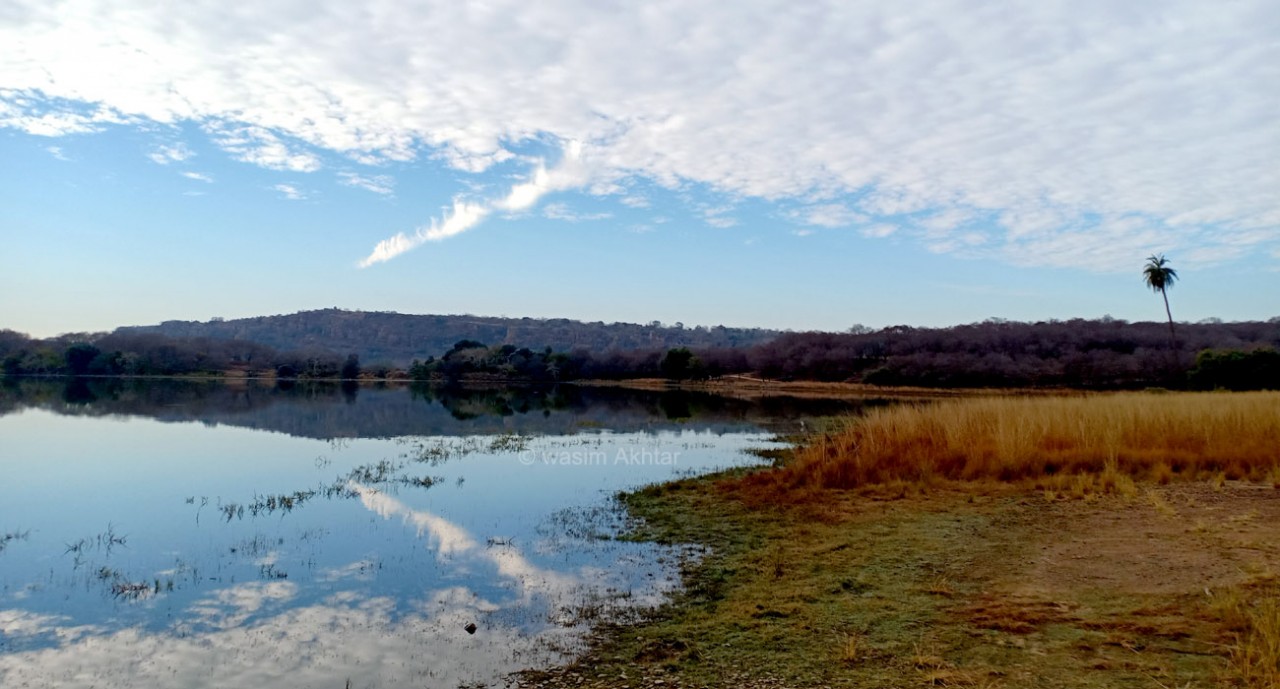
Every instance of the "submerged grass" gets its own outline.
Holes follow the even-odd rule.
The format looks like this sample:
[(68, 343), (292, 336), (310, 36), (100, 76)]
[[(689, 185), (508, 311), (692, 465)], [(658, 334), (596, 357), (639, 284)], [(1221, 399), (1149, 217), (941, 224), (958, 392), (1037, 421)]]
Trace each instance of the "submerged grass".
[(897, 482), (927, 484), (936, 480), (1050, 481), (1044, 487), (1061, 492), (1087, 490), (1070, 477), (1086, 475), (1105, 482), (1104, 491), (1128, 492), (1127, 478), (1147, 479), (1165, 483), (1176, 478), (1246, 479), (1280, 485), (1280, 393), (1160, 393), (1148, 392), (1059, 397), (1007, 397), (963, 399), (874, 409), (833, 432), (821, 434), (797, 451), (794, 461), (779, 471), (760, 475), (752, 480), (779, 488), (848, 488)]
[(0, 553), (4, 552), (10, 542), (21, 540), (26, 540), (30, 533), (29, 529), (20, 531), (0, 532)]

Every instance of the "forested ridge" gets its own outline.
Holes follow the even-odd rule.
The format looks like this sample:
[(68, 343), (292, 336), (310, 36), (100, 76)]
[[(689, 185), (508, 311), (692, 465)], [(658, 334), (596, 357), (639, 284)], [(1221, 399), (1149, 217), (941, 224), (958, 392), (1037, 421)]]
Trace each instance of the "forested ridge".
[[(1070, 387), (1092, 389), (1128, 389), (1154, 386), (1239, 389), (1280, 388), (1280, 316), (1267, 321), (1178, 323), (1172, 332), (1166, 323), (1125, 321), (1108, 318), (1024, 323), (996, 319), (944, 328), (890, 327), (876, 330), (857, 326), (843, 333), (647, 325), (588, 323), (561, 320), (499, 319), (458, 316), (412, 316), (330, 310), (254, 319), (200, 323), (171, 321), (158, 326), (121, 328), (110, 333), (70, 334), (42, 340), (0, 329), (0, 372), (11, 375), (137, 375), (234, 374), (294, 378), (404, 378), (451, 381), (482, 378), (552, 382), (592, 379), (664, 378), (680, 380), (744, 374), (779, 380), (841, 381), (890, 386), (961, 387)], [(465, 331), (477, 336), (453, 339)]]
[(250, 341), (282, 351), (303, 351), (314, 350), (356, 355), (363, 361), (405, 367), (415, 358), (442, 354), (461, 339), (489, 344), (566, 351), (583, 349), (600, 352), (614, 350), (727, 347), (743, 347), (761, 343), (777, 336), (779, 331), (753, 328), (689, 327), (680, 324), (664, 325), (656, 321), (646, 324), (587, 322), (565, 319), (508, 318), (465, 315), (423, 315), (326, 309), (290, 314), (205, 322), (187, 321), (167, 321), (157, 325), (121, 327), (114, 332), (118, 335), (156, 334), (174, 338), (203, 338)]
[[(1130, 322), (1108, 318), (1023, 323), (996, 319), (945, 328), (891, 327), (879, 330), (860, 329), (851, 333), (790, 333), (750, 350), (747, 367), (766, 377), (828, 381), (847, 380), (884, 385), (920, 385), (934, 387), (1038, 387), (1129, 388), (1182, 384), (1202, 364), (1233, 353), (1247, 355), (1249, 363), (1263, 366), (1258, 375), (1270, 375), (1273, 387), (1280, 372), (1267, 367), (1276, 365), (1276, 349), (1280, 347), (1280, 316), (1264, 322), (1223, 322), (1177, 323), (1174, 339), (1164, 322)], [(1203, 379), (1198, 384), (1215, 387)]]

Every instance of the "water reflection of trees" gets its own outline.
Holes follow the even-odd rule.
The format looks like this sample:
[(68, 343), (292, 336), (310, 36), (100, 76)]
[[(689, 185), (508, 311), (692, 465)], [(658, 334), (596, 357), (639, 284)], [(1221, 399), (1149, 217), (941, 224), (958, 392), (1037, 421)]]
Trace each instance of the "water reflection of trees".
[(683, 428), (718, 431), (773, 425), (781, 420), (842, 414), (869, 403), (777, 397), (744, 400), (691, 391), (644, 391), (564, 385), (474, 388), (446, 386), (378, 384), (359, 386), (328, 382), (211, 381), (124, 379), (8, 379), (0, 383), (0, 415), (35, 407), (63, 414), (87, 416), (121, 415), (146, 417), (165, 422), (195, 421), (272, 431), (316, 439), (517, 433), (561, 434), (601, 427), (620, 432)]

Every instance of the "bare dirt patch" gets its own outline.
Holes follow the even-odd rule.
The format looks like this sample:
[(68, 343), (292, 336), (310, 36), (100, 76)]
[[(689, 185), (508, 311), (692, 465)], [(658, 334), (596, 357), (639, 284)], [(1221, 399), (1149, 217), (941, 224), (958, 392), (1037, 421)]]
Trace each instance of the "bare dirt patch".
[[(1149, 487), (1138, 497), (1125, 500), (1114, 498), (1092, 502), (1068, 502), (1050, 506), (1043, 512), (1043, 523), (1029, 529), (1040, 550), (1026, 566), (1011, 571), (997, 583), (1015, 595), (1050, 595), (1101, 590), (1117, 593), (1173, 595), (1195, 593), (1236, 585), (1269, 573), (1280, 572), (1280, 539), (1276, 539), (1280, 516), (1280, 492), (1268, 486), (1228, 483), (1218, 488), (1204, 483)], [(1035, 514), (1019, 516), (1035, 521)]]

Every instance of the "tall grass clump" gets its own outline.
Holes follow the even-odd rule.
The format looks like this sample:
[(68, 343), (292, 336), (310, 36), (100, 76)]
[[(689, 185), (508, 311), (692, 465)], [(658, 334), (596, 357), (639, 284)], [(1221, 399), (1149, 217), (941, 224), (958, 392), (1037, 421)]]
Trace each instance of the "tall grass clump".
[(1273, 581), (1260, 586), (1247, 584), (1243, 587), (1227, 589), (1215, 592), (1209, 610), (1213, 617), (1222, 624), (1231, 641), (1225, 645), (1229, 661), (1228, 672), (1236, 680), (1235, 685), (1255, 689), (1280, 689), (1280, 596)]
[(926, 482), (937, 479), (1022, 481), (1051, 477), (1088, 476), (1114, 482), (1119, 477), (1160, 481), (1216, 476), (1237, 479), (1276, 481), (1280, 473), (1280, 392), (1232, 393), (1166, 393), (1145, 392), (1052, 397), (1019, 397), (975, 398), (879, 408), (847, 421), (842, 428), (816, 437), (797, 450), (793, 461), (768, 480), (794, 487), (845, 488), (894, 482)]
[(1280, 599), (1273, 596), (1260, 600), (1245, 612), (1249, 624), (1231, 648), (1231, 661), (1232, 667), (1247, 687), (1259, 689), (1280, 689)]

